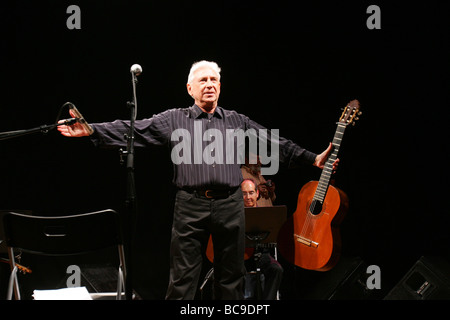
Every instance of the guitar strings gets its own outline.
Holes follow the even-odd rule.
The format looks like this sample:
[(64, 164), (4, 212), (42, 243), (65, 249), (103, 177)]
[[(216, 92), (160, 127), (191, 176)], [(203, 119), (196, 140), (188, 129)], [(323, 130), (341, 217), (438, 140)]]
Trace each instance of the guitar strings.
[[(345, 132), (346, 126), (350, 123), (348, 122), (344, 125), (341, 121), (343, 116), (347, 111), (347, 107), (343, 113), (337, 127), (335, 134), (333, 138), (332, 144), (334, 148), (332, 152), (326, 162), (324, 168), (328, 165), (327, 169), (331, 169), (330, 178), (333, 171), (332, 165), (337, 158), (340, 146), (340, 141), (342, 141), (343, 136)], [(316, 209), (316, 205), (319, 200), (315, 199), (315, 196), (320, 183), (318, 183), (313, 199), (313, 201), (309, 206), (306, 218), (300, 235), (304, 238), (311, 240), (309, 234), (314, 228), (315, 219), (313, 219), (314, 213)], [(327, 187), (323, 196), (322, 203), (322, 207), (324, 202), (328, 187), (327, 183)], [(322, 171), (321, 179), (318, 181), (322, 180), (322, 176), (326, 171)], [(323, 206), (320, 211), (323, 212)], [(337, 137), (339, 133), (340, 137)]]
[[(314, 197), (312, 202), (309, 206), (308, 210), (307, 211), (307, 215), (301, 232), (300, 235), (305, 238), (311, 240), (310, 237), (309, 233), (313, 230), (314, 230), (315, 219), (312, 218), (316, 215), (314, 213), (316, 209), (317, 202), (321, 202), (319, 200), (315, 199), (315, 196), (320, 183), (318, 183), (316, 189)], [(332, 164), (337, 158), (337, 156), (340, 145), (336, 143), (335, 144), (333, 140), (333, 144), (335, 147), (332, 154), (329, 157), (325, 164), (324, 168), (328, 166), (332, 169)], [(324, 199), (326, 195), (326, 190), (325, 192)]]
[[(311, 224), (312, 215), (311, 212), (314, 212), (315, 204), (314, 199), (313, 201), (309, 206), (307, 209), (307, 213), (303, 227), (301, 232), (300, 235), (305, 238), (309, 238), (308, 237), (307, 235), (309, 231), (308, 230)], [(311, 206), (313, 206), (312, 210), (311, 211)], [(317, 188), (316, 189), (317, 191)]]

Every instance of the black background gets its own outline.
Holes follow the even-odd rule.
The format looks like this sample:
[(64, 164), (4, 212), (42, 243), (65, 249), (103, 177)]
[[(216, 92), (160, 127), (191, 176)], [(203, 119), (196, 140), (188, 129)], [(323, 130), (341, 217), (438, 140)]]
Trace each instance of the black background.
[[(193, 102), (184, 88), (191, 63), (202, 59), (215, 60), (222, 68), (222, 91), (219, 104), (228, 109), (235, 109), (267, 127), (280, 129), (280, 134), (317, 153), (324, 150), (333, 136), (342, 107), (353, 98), (360, 101), (363, 113), (356, 125), (347, 129), (339, 156), (341, 160), (334, 184), (348, 193), (351, 207), (341, 227), (344, 257), (360, 257), (369, 265), (379, 265), (382, 271), (383, 295), (399, 280), (417, 259), (426, 254), (449, 258), (449, 214), (447, 206), (448, 157), (449, 56), (449, 5), (434, 1), (390, 4), (361, 1), (357, 4), (344, 2), (244, 1), (181, 1), (17, 1), (13, 4), (1, 4), (1, 77), (0, 132), (27, 129), (54, 122), (61, 106), (68, 101), (73, 102), (90, 123), (130, 118), (126, 103), (132, 96), (130, 66), (136, 62), (144, 68), (138, 84), (138, 118), (146, 118), (169, 108), (190, 106)], [(1, 209), (30, 209), (36, 214), (69, 214), (109, 208), (124, 212), (126, 171), (120, 164), (117, 150), (96, 149), (88, 139), (69, 139), (52, 130), (47, 134), (36, 134), (0, 142)], [(135, 287), (144, 299), (163, 299), (167, 285), (169, 248), (174, 191), (171, 184), (172, 168), (168, 151), (159, 147), (136, 152), (136, 181), (139, 208), (134, 251)], [(320, 170), (307, 166), (291, 170), (282, 169), (272, 178), (276, 183), (277, 204), (286, 204), (290, 215), (296, 210), (298, 192), (305, 183), (319, 178)], [(366, 7), (375, 3), (381, 7), (381, 30), (368, 30)], [(81, 8), (81, 30), (68, 30), (66, 7), (75, 3)], [(285, 265), (294, 274), (296, 289), (286, 289), (284, 299), (299, 298), (305, 271)], [(61, 118), (69, 117), (66, 110)]]

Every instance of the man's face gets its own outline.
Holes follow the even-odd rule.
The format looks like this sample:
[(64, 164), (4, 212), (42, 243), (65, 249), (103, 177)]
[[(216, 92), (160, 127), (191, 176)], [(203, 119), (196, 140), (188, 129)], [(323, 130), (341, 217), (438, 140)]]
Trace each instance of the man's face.
[(217, 106), (217, 102), (219, 98), (220, 92), (220, 88), (219, 75), (215, 71), (208, 67), (203, 67), (196, 70), (194, 74), (194, 78), (191, 82), (187, 84), (188, 93), (194, 98), (196, 103), (199, 107), (204, 109), (211, 110)]
[(257, 199), (259, 195), (259, 193), (256, 189), (256, 188), (253, 182), (249, 181), (244, 181), (241, 185), (242, 193), (243, 191), (244, 205), (246, 207), (256, 207), (257, 205)]

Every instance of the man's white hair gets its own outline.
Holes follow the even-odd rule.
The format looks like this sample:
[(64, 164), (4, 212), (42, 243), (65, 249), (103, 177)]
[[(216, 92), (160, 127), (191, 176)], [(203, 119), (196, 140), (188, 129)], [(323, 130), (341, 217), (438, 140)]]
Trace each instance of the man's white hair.
[(218, 78), (220, 81), (220, 75), (221, 69), (216, 62), (203, 60), (193, 63), (193, 64), (190, 70), (190, 72), (188, 76), (188, 83), (191, 83), (194, 77), (194, 74), (197, 69), (204, 67), (209, 67), (213, 70), (218, 74)]

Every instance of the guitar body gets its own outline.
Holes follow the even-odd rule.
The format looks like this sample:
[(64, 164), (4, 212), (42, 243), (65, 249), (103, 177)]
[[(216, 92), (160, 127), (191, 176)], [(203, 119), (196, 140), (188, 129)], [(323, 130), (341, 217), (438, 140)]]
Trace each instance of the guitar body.
[(297, 209), (280, 230), (278, 242), (278, 249), (281, 255), (289, 262), (299, 267), (310, 270), (323, 271), (330, 270), (337, 262), (339, 258), (341, 245), (339, 227), (348, 209), (348, 197), (343, 191), (330, 185), (320, 209), (316, 207), (313, 213), (311, 207), (315, 205), (313, 198), (318, 185), (318, 181), (311, 181), (304, 185), (301, 190), (298, 197)]

